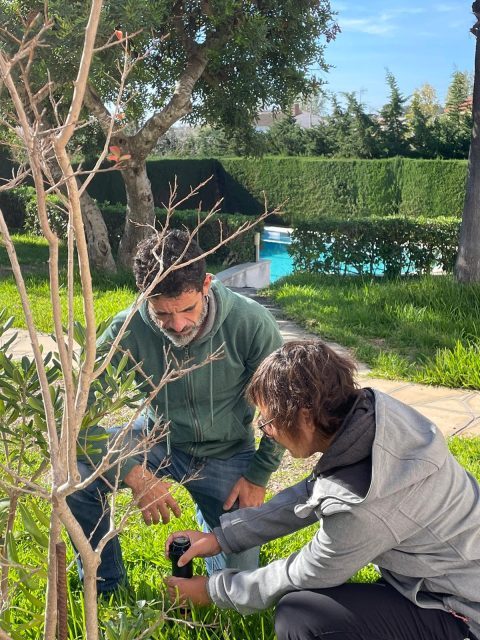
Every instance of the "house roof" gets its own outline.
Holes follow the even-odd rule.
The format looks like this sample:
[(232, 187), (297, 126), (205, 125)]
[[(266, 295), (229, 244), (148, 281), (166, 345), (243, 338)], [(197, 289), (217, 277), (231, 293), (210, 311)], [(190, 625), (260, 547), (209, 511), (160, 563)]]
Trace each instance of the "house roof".
[[(308, 111), (303, 111), (297, 103), (292, 106), (292, 116), (301, 128), (309, 128), (320, 123), (323, 118)], [(258, 114), (255, 123), (256, 128), (262, 130), (270, 128), (274, 124), (282, 120), (286, 117), (285, 113), (278, 111), (261, 110)]]

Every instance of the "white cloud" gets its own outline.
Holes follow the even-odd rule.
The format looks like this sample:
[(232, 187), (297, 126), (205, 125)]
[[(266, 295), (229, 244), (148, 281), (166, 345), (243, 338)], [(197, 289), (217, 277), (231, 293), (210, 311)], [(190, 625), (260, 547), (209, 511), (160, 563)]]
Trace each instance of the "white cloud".
[(425, 8), (398, 8), (381, 13), (377, 15), (372, 15), (368, 17), (342, 18), (342, 10), (338, 7), (340, 14), (338, 21), (342, 30), (360, 32), (375, 35), (386, 35), (398, 29), (400, 25), (398, 23), (402, 15), (417, 15), (425, 12)]
[(394, 25), (388, 23), (380, 20), (362, 18), (354, 19), (353, 18), (347, 19), (340, 19), (339, 20), (340, 27), (345, 31), (354, 31), (371, 34), (382, 35), (389, 33), (394, 30)]
[(459, 10), (459, 8), (458, 4), (457, 4), (440, 3), (439, 5), (435, 6), (435, 11), (446, 13), (444, 12), (454, 12)]

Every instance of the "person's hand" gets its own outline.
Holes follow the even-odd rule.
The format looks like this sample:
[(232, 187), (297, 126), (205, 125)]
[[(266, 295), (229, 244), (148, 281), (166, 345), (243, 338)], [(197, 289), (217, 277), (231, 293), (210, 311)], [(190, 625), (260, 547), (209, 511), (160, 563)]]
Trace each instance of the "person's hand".
[(141, 510), (144, 521), (147, 525), (160, 523), (160, 518), (164, 524), (169, 523), (171, 512), (177, 517), (181, 515), (181, 510), (178, 504), (169, 492), (171, 484), (161, 480), (141, 465), (133, 467), (124, 479), (124, 481), (131, 489), (135, 501)]
[(265, 487), (254, 484), (250, 482), (245, 478), (241, 477), (234, 486), (223, 506), (226, 511), (232, 508), (238, 498), (239, 504), (239, 508), (250, 507), (256, 507), (262, 505), (264, 501), (266, 491)]
[(165, 579), (170, 600), (179, 604), (184, 604), (188, 601), (195, 605), (205, 606), (211, 604), (212, 601), (207, 590), (207, 584), (208, 578), (204, 576), (195, 576), (192, 578), (179, 578), (171, 576)]
[(195, 557), (210, 557), (216, 555), (221, 552), (221, 548), (216, 537), (213, 533), (208, 533), (192, 530), (178, 531), (170, 535), (166, 540), (165, 553), (169, 558), (169, 546), (174, 539), (179, 536), (185, 536), (189, 538), (191, 545), (189, 549), (182, 554), (177, 563), (180, 568)]

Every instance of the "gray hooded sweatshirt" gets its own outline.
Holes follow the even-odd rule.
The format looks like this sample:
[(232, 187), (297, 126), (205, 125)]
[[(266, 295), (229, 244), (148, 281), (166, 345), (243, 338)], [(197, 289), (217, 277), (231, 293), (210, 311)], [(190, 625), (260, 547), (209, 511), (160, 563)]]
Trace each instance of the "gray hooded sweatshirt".
[(208, 591), (214, 603), (222, 608), (234, 608), (244, 614), (268, 608), (289, 592), (306, 589), (335, 587), (343, 583), (370, 561), (377, 565), (384, 580), (420, 607), (442, 609), (466, 619), (473, 633), (480, 638), (480, 489), (476, 479), (463, 469), (449, 452), (442, 434), (433, 423), (410, 407), (378, 391), (364, 390), (357, 399), (328, 450), (321, 459), (311, 477), (282, 492), (260, 507), (244, 509), (222, 516), (220, 528), (214, 530), (224, 552), (235, 553), (296, 531), (320, 519), (322, 525), (311, 541), (298, 552), (253, 571), (226, 570), (213, 574), (208, 580)]

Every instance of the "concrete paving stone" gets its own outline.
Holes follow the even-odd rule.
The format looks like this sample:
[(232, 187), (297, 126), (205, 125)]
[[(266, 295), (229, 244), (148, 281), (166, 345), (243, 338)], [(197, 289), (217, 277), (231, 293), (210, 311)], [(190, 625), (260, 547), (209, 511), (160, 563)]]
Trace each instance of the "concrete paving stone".
[(392, 395), (403, 402), (408, 398), (409, 403), (420, 404), (428, 404), (433, 402), (454, 399), (465, 396), (465, 391), (461, 390), (441, 387), (429, 386), (412, 383), (409, 387), (395, 391)]
[(480, 411), (472, 409), (466, 402), (464, 398), (459, 397), (459, 398), (441, 400), (434, 400), (429, 402), (421, 403), (415, 403), (415, 406), (419, 407), (431, 404), (433, 404), (439, 409), (441, 409), (451, 413), (469, 413), (473, 416), (477, 416), (480, 417)]
[(468, 427), (468, 428), (458, 434), (459, 435), (471, 437), (480, 437), (480, 420), (474, 420)]
[(359, 377), (359, 382), (362, 387), (371, 387), (377, 389), (382, 392), (391, 394), (393, 392), (401, 390), (411, 386), (411, 383), (404, 381), (382, 379), (366, 376), (368, 377)]
[(475, 391), (471, 391), (466, 394), (463, 401), (472, 411), (474, 413), (480, 416), (480, 392)]
[(405, 403), (411, 406), (434, 423), (442, 432), (446, 436), (454, 435), (456, 433), (464, 430), (472, 424), (474, 420), (471, 414), (463, 413), (450, 413), (438, 408), (434, 405), (424, 406), (419, 407), (410, 402)]

